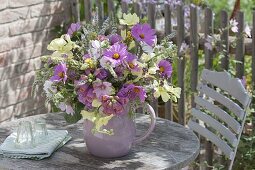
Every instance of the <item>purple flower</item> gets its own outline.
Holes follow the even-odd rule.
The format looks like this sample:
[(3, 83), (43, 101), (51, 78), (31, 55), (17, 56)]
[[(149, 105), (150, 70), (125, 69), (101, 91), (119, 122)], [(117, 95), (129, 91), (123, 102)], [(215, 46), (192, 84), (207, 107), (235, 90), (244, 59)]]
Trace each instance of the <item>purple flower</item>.
[(155, 30), (151, 29), (150, 25), (148, 24), (137, 24), (132, 27), (131, 32), (132, 36), (138, 41), (140, 42), (140, 41), (145, 43), (151, 46), (154, 44), (156, 38), (155, 34)]
[(78, 22), (76, 23), (72, 23), (70, 27), (69, 26), (67, 34), (70, 36), (72, 36), (74, 32), (78, 31), (81, 27), (80, 23)]
[(121, 64), (123, 59), (127, 56), (128, 52), (127, 51), (127, 46), (123, 44), (119, 43), (121, 44), (114, 44), (114, 45), (109, 48), (111, 49), (106, 50), (104, 53), (103, 59), (104, 58), (110, 62), (113, 67), (115, 67)]
[(122, 115), (127, 114), (126, 109), (128, 101), (129, 100), (125, 97), (113, 96), (104, 95), (101, 99), (102, 103), (102, 110), (105, 114), (110, 115), (112, 114), (117, 115)]
[(98, 82), (93, 83), (93, 87), (94, 91), (93, 91), (96, 95), (96, 97), (100, 99), (103, 95), (111, 95), (113, 92), (112, 84), (108, 82), (96, 81)]
[(84, 61), (85, 60), (89, 58), (91, 58), (90, 54), (86, 53), (88, 54), (84, 54), (83, 57)]
[(136, 86), (133, 84), (127, 84), (129, 85), (124, 85), (120, 90), (117, 95), (121, 97), (127, 97), (130, 99), (128, 100), (133, 100), (138, 99), (142, 101), (140, 102), (144, 102), (146, 97), (147, 97), (146, 93), (142, 86)]
[(77, 74), (76, 74), (75, 70), (68, 70), (67, 73), (68, 78), (72, 80), (75, 80), (77, 78)]
[(93, 88), (90, 86), (86, 84), (84, 84), (80, 86), (77, 92), (78, 94), (78, 100), (85, 105), (86, 108), (90, 110), (91, 108), (92, 110), (92, 102), (95, 98), (95, 94), (93, 92)]
[(130, 53), (128, 53), (127, 57), (125, 59), (127, 65), (130, 70), (138, 70), (138, 64), (136, 64), (137, 58), (136, 56)]
[(159, 69), (161, 75), (168, 78), (171, 77), (172, 71), (172, 67), (171, 63), (165, 60), (161, 60), (158, 65)]
[(114, 44), (122, 41), (122, 37), (120, 35), (116, 34), (113, 34), (109, 36), (109, 40), (111, 45), (113, 45)]
[(106, 79), (108, 75), (108, 71), (107, 70), (103, 68), (98, 68), (100, 69), (95, 70), (94, 74), (96, 77), (97, 78), (101, 80), (105, 79), (105, 77)]
[(52, 81), (58, 82), (63, 81), (65, 83), (67, 79), (67, 73), (66, 75), (67, 71), (67, 68), (65, 63), (61, 63), (57, 65), (54, 67), (54, 76), (53, 76), (49, 79)]

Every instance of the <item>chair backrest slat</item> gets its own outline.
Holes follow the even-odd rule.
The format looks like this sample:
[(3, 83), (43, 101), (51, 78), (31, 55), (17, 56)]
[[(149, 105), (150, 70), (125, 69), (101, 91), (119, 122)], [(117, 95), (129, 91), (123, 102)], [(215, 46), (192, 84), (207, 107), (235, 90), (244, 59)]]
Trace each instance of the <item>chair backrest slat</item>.
[(236, 135), (229, 130), (229, 129), (207, 114), (194, 108), (192, 110), (192, 116), (196, 117), (197, 119), (201, 120), (211, 127), (219, 132), (230, 142), (232, 146), (236, 146), (238, 141)]
[(232, 77), (226, 72), (216, 72), (205, 69), (203, 70), (201, 77), (202, 79), (211, 84), (218, 87), (223, 90), (224, 90), (234, 97), (235, 98), (242, 104), (245, 109), (249, 103), (249, 99), (250, 101), (249, 95), (247, 95), (247, 93), (245, 89), (241, 83), (239, 79), (230, 78)]
[(192, 110), (192, 119), (189, 120), (188, 125), (189, 127), (200, 135), (203, 136), (209, 140), (214, 144), (230, 159), (229, 170), (232, 170), (234, 159), (237, 151), (237, 147), (240, 139), (247, 113), (247, 108), (249, 107), (251, 100), (250, 96), (239, 79), (231, 78), (230, 74), (226, 72), (216, 72), (204, 69), (201, 76), (201, 83), (198, 84), (197, 89), (199, 93), (199, 96), (196, 96), (194, 100), (196, 105)]
[(222, 151), (231, 161), (234, 157), (234, 152), (230, 146), (224, 141), (222, 140), (213, 133), (192, 120), (191, 119), (188, 123), (188, 126), (194, 131), (205, 137), (215, 144), (216, 146), (222, 150)]
[(226, 112), (217, 106), (200, 97), (195, 96), (195, 103), (211, 112), (233, 129), (235, 133), (239, 133), (241, 130), (241, 126), (239, 122), (237, 121)]
[(200, 93), (201, 92), (214, 99), (226, 107), (232, 112), (239, 118), (242, 120), (243, 120), (244, 116), (244, 110), (237, 104), (225, 96), (221, 94), (213, 89), (201, 83), (199, 85), (198, 83), (197, 89)]

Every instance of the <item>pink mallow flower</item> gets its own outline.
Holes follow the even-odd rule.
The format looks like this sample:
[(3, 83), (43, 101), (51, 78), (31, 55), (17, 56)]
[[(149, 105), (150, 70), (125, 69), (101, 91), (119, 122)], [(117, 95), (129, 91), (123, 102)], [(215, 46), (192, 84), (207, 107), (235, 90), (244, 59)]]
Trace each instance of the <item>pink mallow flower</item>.
[(90, 86), (86, 84), (84, 84), (80, 86), (77, 92), (78, 94), (78, 100), (82, 103), (84, 104), (87, 109), (92, 109), (92, 103), (95, 98), (95, 94), (93, 92), (93, 88)]
[(108, 82), (99, 81), (95, 81), (93, 84), (93, 90), (94, 88), (93, 92), (95, 93), (96, 97), (100, 99), (103, 95), (111, 95), (113, 92), (112, 84)]
[(61, 63), (57, 65), (56, 65), (54, 69), (54, 75), (49, 79), (54, 82), (58, 82), (63, 81), (65, 83), (67, 79), (67, 68), (65, 63)]
[(60, 108), (62, 112), (63, 111), (64, 113), (64, 111), (68, 114), (73, 115), (75, 113), (71, 105), (69, 104), (63, 103), (65, 102), (60, 102), (58, 106), (59, 110)]
[(132, 27), (131, 32), (132, 35), (137, 41), (146, 43), (147, 44), (150, 46), (151, 46), (155, 43), (156, 37), (155, 33), (156, 33), (154, 29), (151, 29), (150, 25), (148, 24), (137, 24)]
[(101, 108), (104, 114), (111, 115), (111, 114), (118, 115), (122, 115), (127, 114), (126, 108), (128, 103), (128, 99), (126, 97), (112, 96), (105, 95), (101, 97), (102, 104), (102, 108)]
[(133, 100), (138, 99), (142, 101), (140, 102), (144, 102), (147, 96), (145, 91), (143, 87), (141, 86), (136, 86), (133, 84), (126, 84), (128, 85), (124, 85), (120, 90), (117, 95), (121, 97), (128, 97), (129, 100)]
[(172, 66), (170, 62), (166, 60), (161, 60), (158, 65), (160, 74), (164, 77), (170, 78), (173, 70), (172, 71)]

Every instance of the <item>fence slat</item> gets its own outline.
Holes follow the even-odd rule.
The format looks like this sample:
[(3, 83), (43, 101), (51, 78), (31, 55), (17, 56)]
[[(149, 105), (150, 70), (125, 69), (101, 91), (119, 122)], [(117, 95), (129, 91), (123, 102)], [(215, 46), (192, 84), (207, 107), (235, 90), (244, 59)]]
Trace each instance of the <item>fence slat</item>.
[(80, 18), (79, 5), (79, 1), (77, 0), (72, 0), (70, 1), (71, 5), (71, 11), (72, 15), (74, 18), (75, 22), (80, 22)]
[(104, 13), (103, 2), (99, 1), (101, 0), (96, 0), (96, 5), (98, 9), (98, 15), (99, 25), (101, 26), (103, 22), (104, 17)]
[(113, 16), (115, 14), (114, 11), (115, 13), (114, 8), (114, 4), (113, 0), (108, 0), (107, 2), (108, 6), (107, 10), (108, 8), (108, 16), (112, 15), (111, 14), (112, 12)]
[(229, 31), (228, 24), (229, 26), (228, 22), (229, 24), (228, 13), (225, 11), (221, 11), (220, 18), (221, 16), (221, 22), (220, 20), (221, 24), (220, 23), (222, 32), (221, 37), (221, 49), (222, 53), (224, 56), (221, 60), (221, 66), (222, 70), (228, 70), (229, 66), (229, 38), (228, 40), (229, 35)]
[(165, 35), (167, 35), (171, 33), (172, 31), (171, 19), (171, 15), (170, 4), (165, 4), (164, 7), (165, 22)]
[(84, 9), (85, 21), (86, 21), (90, 22), (91, 20), (91, 15), (92, 11), (91, 6), (91, 1), (89, 0), (84, 0)]
[(141, 7), (140, 3), (136, 2), (134, 4), (133, 2), (134, 11), (137, 15), (140, 19), (141, 14), (140, 11)]
[(236, 54), (235, 59), (241, 63), (236, 63), (236, 76), (241, 79), (244, 74), (244, 51), (245, 53), (244, 44), (243, 32), (244, 30), (244, 13), (239, 11), (237, 13), (238, 30), (237, 37), (236, 50)]
[[(213, 14), (211, 9), (210, 8), (206, 8), (205, 11), (205, 40), (211, 35), (213, 34)], [(213, 162), (213, 154), (212, 143), (210, 141), (206, 140), (205, 145), (205, 150), (206, 150), (205, 154), (205, 158), (209, 166), (212, 166)], [(205, 58), (205, 68), (210, 69), (212, 68), (213, 64), (213, 51), (205, 46), (204, 48)], [(208, 167), (205, 169), (209, 170), (212, 169)], [(211, 43), (210, 41), (209, 43)]]
[(121, 4), (122, 13), (128, 13), (128, 3), (124, 1), (122, 1)]
[[(170, 6), (169, 4), (165, 4), (164, 6), (165, 22), (165, 36), (169, 35), (172, 31), (171, 24), (171, 15)], [(172, 103), (173, 102), (169, 101), (165, 104), (165, 118), (171, 120), (173, 120), (173, 116)], [(171, 79), (168, 81), (171, 82)]]
[(148, 23), (152, 26), (150, 27), (155, 28), (155, 3), (151, 2), (149, 2), (148, 5)]
[(185, 93), (184, 78), (185, 60), (185, 59), (180, 51), (181, 46), (184, 40), (184, 13), (183, 6), (179, 5), (177, 7), (177, 37), (178, 55), (179, 59), (178, 60), (178, 85), (182, 90), (180, 97), (178, 101), (178, 122), (183, 125), (185, 124), (185, 102), (184, 91)]
[[(208, 36), (212, 35), (213, 31), (213, 14), (211, 9), (210, 8), (206, 8), (205, 11), (205, 41), (208, 37)], [(204, 49), (205, 57), (205, 68), (210, 69), (212, 68), (213, 60), (213, 54), (211, 49), (208, 49), (205, 45)]]
[(192, 94), (191, 103), (192, 107), (195, 107), (194, 96), (194, 92), (195, 94), (198, 80), (198, 24), (197, 11), (197, 7), (191, 5), (190, 8), (190, 20), (191, 24), (190, 29), (190, 47), (192, 67), (191, 68), (191, 91), (193, 92)]
[[(253, 27), (252, 31), (253, 29), (252, 34), (252, 47), (253, 45), (252, 52), (252, 86), (254, 91), (255, 89), (255, 11), (253, 11)], [(255, 99), (252, 100), (255, 101)]]

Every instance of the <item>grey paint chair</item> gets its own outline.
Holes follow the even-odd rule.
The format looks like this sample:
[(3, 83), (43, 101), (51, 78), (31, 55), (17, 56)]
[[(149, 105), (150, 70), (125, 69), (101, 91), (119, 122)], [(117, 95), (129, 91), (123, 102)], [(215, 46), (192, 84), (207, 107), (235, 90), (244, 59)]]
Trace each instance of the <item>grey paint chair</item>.
[(192, 119), (188, 122), (188, 126), (194, 131), (203, 136), (217, 146), (230, 161), (229, 170), (233, 169), (232, 168), (238, 145), (246, 118), (246, 113), (251, 101), (251, 97), (247, 92), (239, 79), (235, 78), (231, 78), (230, 74), (226, 72), (216, 72), (204, 69), (201, 76), (201, 83), (197, 87), (199, 95), (195, 97), (196, 108), (192, 108)]

